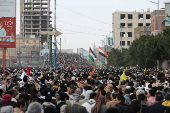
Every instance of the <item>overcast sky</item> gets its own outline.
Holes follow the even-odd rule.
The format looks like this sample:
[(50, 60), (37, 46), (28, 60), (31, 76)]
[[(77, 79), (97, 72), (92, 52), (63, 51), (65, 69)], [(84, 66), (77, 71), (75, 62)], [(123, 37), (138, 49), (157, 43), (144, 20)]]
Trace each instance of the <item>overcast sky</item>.
[[(57, 4), (56, 13), (57, 11), (57, 20), (56, 25), (58, 30), (63, 33), (62, 35), (57, 37), (58, 42), (60, 37), (61, 39), (62, 37), (62, 49), (73, 49), (75, 53), (78, 47), (79, 48), (83, 48), (87, 50), (91, 47), (93, 48), (94, 41), (96, 47), (101, 46), (102, 46), (102, 44), (100, 40), (104, 40), (104, 39), (112, 30), (112, 14), (116, 11), (134, 11), (141, 12), (143, 11), (139, 9), (144, 9), (146, 12), (149, 7), (151, 11), (156, 10), (158, 9), (157, 4), (154, 4), (150, 2), (150, 0), (56, 0)], [(19, 33), (20, 27), (19, 29), (20, 24), (19, 22), (20, 18), (19, 16), (20, 10), (19, 12), (20, 6), (20, 0), (17, 0), (17, 33)], [(165, 7), (164, 2), (170, 2), (170, 0), (159, 0), (160, 4), (160, 8), (164, 8)], [(54, 11), (54, 0), (51, 0), (51, 10)], [(52, 13), (52, 21), (54, 18), (54, 13)], [(158, 2), (158, 0), (152, 0), (154, 2)], [(54, 20), (52, 24), (54, 25)]]

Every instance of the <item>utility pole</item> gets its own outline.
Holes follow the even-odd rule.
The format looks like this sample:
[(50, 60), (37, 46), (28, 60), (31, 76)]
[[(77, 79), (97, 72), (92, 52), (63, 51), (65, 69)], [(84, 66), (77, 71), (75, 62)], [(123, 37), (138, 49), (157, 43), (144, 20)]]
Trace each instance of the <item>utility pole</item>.
[(114, 31), (114, 50), (115, 48), (115, 29)]
[(95, 52), (95, 41), (94, 43), (94, 54)]
[(50, 35), (50, 72), (52, 69), (52, 35)]
[[(50, 39), (49, 44), (50, 42), (49, 46), (50, 44), (49, 51), (50, 56), (49, 54), (50, 64), (50, 72), (52, 69), (52, 35), (58, 36), (62, 34), (56, 30), (54, 31), (51, 30), (54, 28), (51, 28), (49, 32), (49, 30), (47, 31), (40, 31), (40, 34), (43, 35), (48, 35), (49, 36), (50, 34)], [(49, 28), (48, 27), (48, 29), (49, 29)]]
[[(158, 35), (159, 33), (159, 0), (158, 1)], [(157, 60), (157, 70), (159, 67), (159, 60)]]
[[(56, 36), (54, 36), (54, 47), (55, 45), (54, 52), (54, 70), (56, 67), (56, 53), (57, 45)], [(54, 7), (54, 29), (56, 32), (56, 0), (55, 0)]]
[(121, 27), (121, 54), (122, 52), (122, 25)]
[(19, 68), (21, 66), (20, 59), (20, 32), (19, 35)]
[(60, 54), (61, 52), (61, 37), (60, 39)]
[(10, 66), (10, 47), (9, 49), (9, 68)]

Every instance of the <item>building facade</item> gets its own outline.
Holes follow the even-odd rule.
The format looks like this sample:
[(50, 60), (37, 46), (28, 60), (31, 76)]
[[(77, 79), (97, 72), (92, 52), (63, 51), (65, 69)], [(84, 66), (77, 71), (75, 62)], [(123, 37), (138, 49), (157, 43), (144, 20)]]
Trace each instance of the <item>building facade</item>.
[[(6, 67), (11, 67), (18, 66), (13, 64), (15, 63), (19, 64), (19, 59), (20, 57), (20, 61), (22, 65), (39, 65), (40, 55), (41, 46), (40, 45), (40, 40), (37, 38), (19, 38), (19, 36), (17, 36), (16, 39), (16, 48), (7, 48), (6, 53)], [(0, 66), (3, 65), (3, 48), (1, 48), (0, 51)]]
[(41, 42), (43, 42), (47, 41), (47, 35), (40, 35), (39, 32), (42, 31), (47, 31), (51, 24), (50, 25), (51, 19), (50, 21), (51, 16), (50, 16), (52, 12), (50, 10), (50, 0), (20, 0), (20, 31), (21, 37), (26, 38), (41, 38)]
[(139, 39), (140, 36), (143, 35), (147, 35), (147, 34), (151, 35), (151, 26), (140, 26), (134, 29), (134, 40)]
[(82, 58), (87, 59), (88, 59), (88, 51), (84, 50), (86, 49), (80, 48), (78, 49), (78, 53)]
[[(151, 12), (115, 12), (111, 15), (113, 15), (112, 32), (114, 43), (114, 45), (112, 47), (116, 48), (121, 49), (121, 47), (123, 48), (127, 48), (130, 47), (131, 43), (134, 39), (134, 29), (140, 26), (150, 26), (151, 22)], [(122, 47), (121, 45), (122, 43)]]
[(163, 29), (161, 28), (165, 28), (165, 24), (163, 27), (162, 25), (166, 23), (164, 22), (165, 20), (165, 10), (159, 10), (159, 17), (158, 14), (158, 10), (156, 10), (152, 12), (151, 15), (151, 34), (156, 35), (158, 34), (158, 16), (159, 18), (159, 32)]

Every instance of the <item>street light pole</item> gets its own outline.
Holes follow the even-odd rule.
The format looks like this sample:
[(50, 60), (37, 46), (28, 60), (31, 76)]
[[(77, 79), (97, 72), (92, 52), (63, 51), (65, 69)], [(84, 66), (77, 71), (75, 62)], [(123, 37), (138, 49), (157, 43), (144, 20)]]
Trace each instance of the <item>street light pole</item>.
[(122, 52), (122, 25), (121, 27), (121, 54)]
[[(158, 31), (157, 35), (159, 32), (159, 0), (158, 1), (158, 3), (150, 1), (152, 3), (158, 4)], [(159, 60), (157, 60), (157, 70), (159, 67)], [(155, 16), (156, 16), (156, 15), (155, 14)]]
[(19, 35), (19, 68), (21, 66), (20, 59), (20, 32)]
[[(150, 1), (150, 2), (158, 5), (158, 34), (159, 32), (159, 0), (158, 1), (158, 3)], [(155, 16), (156, 16), (156, 15), (155, 14)]]
[(114, 31), (114, 49), (115, 47), (115, 29)]
[[(54, 44), (55, 42), (54, 46), (55, 44), (54, 53), (54, 70), (56, 67), (56, 53), (57, 45), (56, 40), (56, 36), (54, 36)], [(54, 7), (54, 30), (56, 30), (56, 0), (55, 0)]]

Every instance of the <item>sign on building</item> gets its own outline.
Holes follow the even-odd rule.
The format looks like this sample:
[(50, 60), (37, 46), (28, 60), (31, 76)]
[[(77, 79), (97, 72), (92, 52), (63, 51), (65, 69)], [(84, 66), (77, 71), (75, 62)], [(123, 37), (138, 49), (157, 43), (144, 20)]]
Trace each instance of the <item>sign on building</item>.
[(16, 44), (15, 41), (16, 43), (16, 0), (0, 0), (0, 47), (3, 48), (1, 47), (10, 48), (15, 48)]
[(170, 26), (170, 3), (165, 3), (165, 26)]
[(114, 38), (111, 37), (107, 38), (107, 42), (106, 40), (107, 45), (112, 46), (113, 44), (113, 39)]

